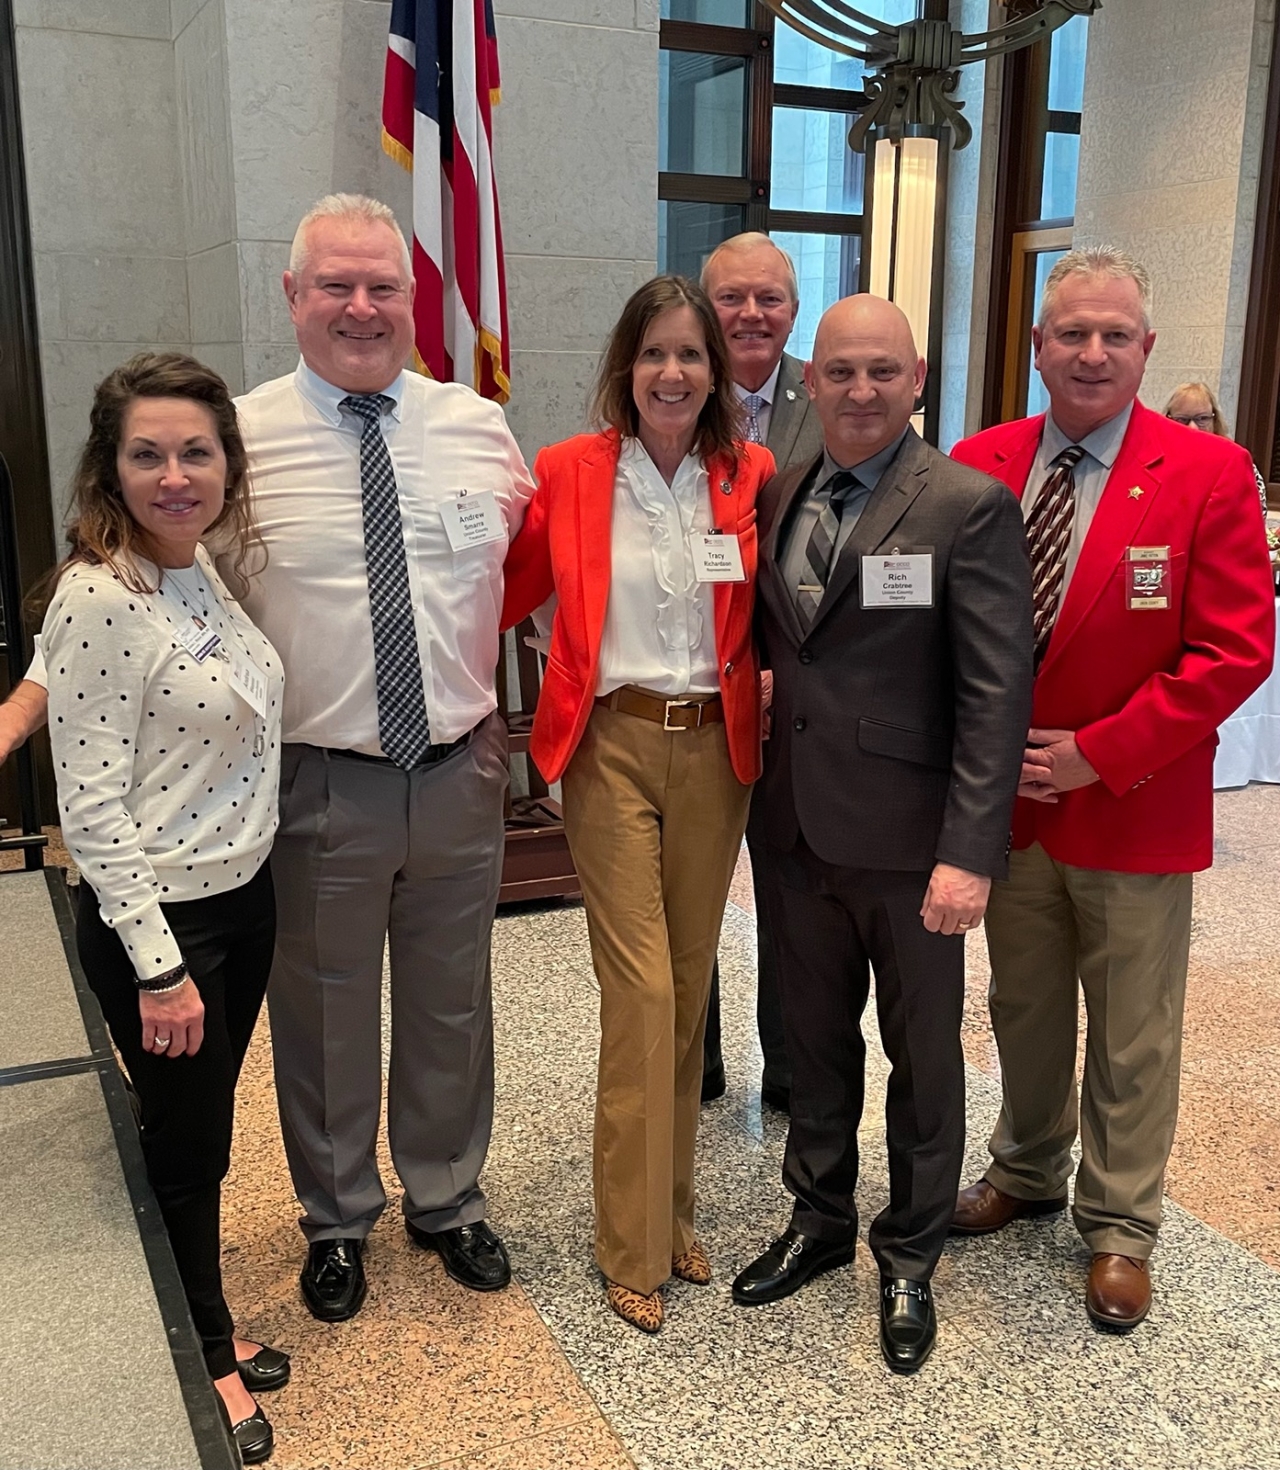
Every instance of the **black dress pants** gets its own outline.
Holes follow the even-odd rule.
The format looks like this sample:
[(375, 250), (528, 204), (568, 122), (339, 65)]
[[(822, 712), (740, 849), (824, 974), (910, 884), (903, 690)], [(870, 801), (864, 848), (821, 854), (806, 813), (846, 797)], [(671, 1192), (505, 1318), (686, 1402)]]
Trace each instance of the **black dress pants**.
[[(774, 924), (771, 912), (770, 854), (764, 838), (763, 802), (759, 782), (753, 794), (746, 832), (746, 839), (751, 862), (757, 926), (757, 1024), (764, 1059), (762, 1086), (786, 1092), (791, 1086), (791, 1072), (786, 1049), (778, 987), (778, 966), (773, 932)], [(704, 1079), (723, 1075), (718, 961), (714, 966), (704, 1041)]]
[(949, 1229), (961, 1173), (965, 1135), (965, 1079), (960, 1036), (964, 985), (963, 937), (929, 933), (919, 916), (930, 874), (853, 869), (829, 864), (814, 855), (801, 838), (792, 853), (771, 853), (777, 880), (776, 938), (782, 974), (781, 996), (787, 1047), (792, 1062), (791, 1121), (783, 1169), (784, 1184), (795, 1200), (792, 1225), (806, 1235), (829, 1241), (852, 1241), (856, 1235), (857, 1132), (864, 1103), (865, 1046), (860, 1026), (874, 968), (880, 1037), (891, 1066), (886, 1106), (890, 1193), (888, 1207), (870, 1224), (869, 1243), (883, 1275), (927, 1280), (937, 1263)]
[(118, 935), (101, 921), (97, 898), (87, 881), (81, 883), (76, 935), (80, 960), (141, 1104), (141, 1141), (149, 1179), (163, 1216), (210, 1376), (216, 1380), (235, 1371), (232, 1319), (223, 1294), (220, 1267), (220, 1185), (229, 1167), (235, 1087), (264, 995), (274, 947), (275, 911), (269, 865), (265, 863), (250, 882), (223, 894), (161, 906), (205, 1006), (203, 1043), (194, 1056), (169, 1057), (142, 1050), (139, 1002), (133, 967)]

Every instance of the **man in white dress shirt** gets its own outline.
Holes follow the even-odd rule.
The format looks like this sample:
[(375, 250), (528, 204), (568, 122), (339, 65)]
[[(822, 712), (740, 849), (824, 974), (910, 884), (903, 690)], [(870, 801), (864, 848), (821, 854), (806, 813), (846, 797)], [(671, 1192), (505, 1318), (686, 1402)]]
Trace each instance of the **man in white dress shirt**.
[[(803, 362), (784, 352), (799, 310), (798, 285), (792, 259), (764, 233), (750, 232), (727, 239), (707, 259), (700, 276), (724, 331), (735, 389), (746, 410), (747, 437), (770, 448), (780, 473), (795, 464), (812, 462), (823, 450), (822, 427), (803, 383)], [(754, 808), (747, 830), (757, 918), (757, 1020), (764, 1062), (761, 1090), (763, 1103), (779, 1111), (788, 1111), (791, 1073), (785, 1049), (766, 878), (767, 849), (760, 832), (760, 817)], [(726, 1088), (721, 1041), (718, 967), (713, 981), (704, 1046), (703, 1100), (721, 1096)]]
[[(387, 1202), (375, 1158), (382, 1093), (381, 965), (389, 939), (392, 1025), (387, 1112), (391, 1156), (403, 1186), (405, 1226), (414, 1242), (439, 1252), (450, 1276), (475, 1290), (497, 1290), (511, 1279), (505, 1249), (485, 1223), (485, 1198), (477, 1183), (489, 1142), (494, 1095), (489, 945), (503, 855), (506, 737), (494, 690), (503, 561), (534, 486), (500, 409), (465, 388), (403, 371), (413, 345), (413, 281), (406, 243), (388, 207), (358, 195), (321, 199), (300, 224), (283, 281), (303, 358), (296, 370), (238, 400), (267, 562), (255, 570), (242, 605), (279, 651), (286, 672), (279, 828), (271, 858), (279, 921), (269, 998), (276, 1083), (285, 1144), (309, 1249), (300, 1284), (308, 1308), (322, 1321), (342, 1321), (358, 1312), (366, 1293), (361, 1247)], [(0, 759), (43, 723), (48, 700), (39, 682), (28, 678), (0, 714)]]
[(405, 241), (385, 205), (342, 194), (321, 201), (300, 224), (283, 282), (303, 359), (293, 374), (263, 385), (239, 401), (268, 561), (245, 597), (246, 610), (275, 643), (286, 669), (280, 829), (272, 857), (278, 904), (277, 948), (269, 995), (277, 1089), (285, 1143), (309, 1249), (300, 1284), (309, 1309), (323, 1321), (343, 1320), (358, 1311), (366, 1292), (360, 1247), (387, 1203), (375, 1158), (381, 1102), (381, 989), (384, 946), (389, 938), (392, 1024), (387, 1110), (390, 1150), (403, 1186), (405, 1226), (414, 1242), (439, 1252), (451, 1277), (476, 1290), (496, 1290), (511, 1279), (504, 1247), (488, 1228), (478, 1177), (490, 1139), (494, 1079), (489, 944), (503, 853), (506, 739), (494, 689), (504, 556), (534, 486), (500, 409), (467, 389), (403, 371), (413, 344), (413, 281)]

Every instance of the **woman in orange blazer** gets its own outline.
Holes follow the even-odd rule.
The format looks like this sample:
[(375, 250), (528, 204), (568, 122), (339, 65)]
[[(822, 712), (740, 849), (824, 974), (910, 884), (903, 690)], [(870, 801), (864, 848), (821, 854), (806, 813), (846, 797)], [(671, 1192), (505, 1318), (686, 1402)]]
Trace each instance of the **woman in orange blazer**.
[(529, 749), (547, 781), (562, 780), (566, 831), (583, 890), (593, 961), (601, 992), (601, 1040), (594, 1142), (595, 1250), (613, 1310), (643, 1331), (657, 1331), (664, 1317), (660, 1288), (671, 1276), (706, 1285), (712, 1269), (694, 1231), (693, 1167), (709, 984), (725, 902), (744, 831), (750, 788), (760, 771), (760, 675), (751, 636), (756, 566), (755, 496), (775, 465), (761, 446), (736, 443), (739, 413), (719, 322), (706, 294), (690, 281), (666, 275), (646, 283), (627, 302), (602, 358), (592, 409), (601, 429), (542, 450), (534, 466), (539, 487), (506, 562), (505, 626), (513, 625), (557, 593), (550, 647)]

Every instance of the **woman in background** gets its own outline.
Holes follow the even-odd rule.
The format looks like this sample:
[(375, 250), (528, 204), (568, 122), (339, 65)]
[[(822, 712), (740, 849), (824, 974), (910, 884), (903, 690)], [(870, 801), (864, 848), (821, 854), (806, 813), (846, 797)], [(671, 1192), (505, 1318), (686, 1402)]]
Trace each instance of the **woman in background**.
[[(1165, 406), (1164, 415), (1174, 421), (1198, 431), (1210, 433), (1222, 437), (1230, 437), (1228, 428), (1217, 399), (1208, 384), (1201, 382), (1187, 382), (1176, 388)], [(1264, 517), (1267, 513), (1266, 483), (1256, 463), (1253, 467)]]
[(593, 401), (598, 430), (545, 448), (535, 462), (538, 489), (507, 559), (504, 626), (512, 626), (556, 592), (558, 600), (530, 750), (546, 780), (563, 780), (565, 828), (583, 891), (600, 1002), (601, 1034), (594, 1144), (595, 1250), (610, 1306), (630, 1324), (651, 1333), (663, 1324), (662, 1286), (671, 1276), (706, 1285), (712, 1268), (694, 1230), (694, 1155), (710, 977), (729, 885), (742, 840), (750, 788), (760, 771), (759, 675), (751, 634), (756, 564), (755, 497), (775, 468), (767, 449), (744, 443), (717, 314), (698, 285), (663, 275), (642, 286), (626, 304), (602, 358)]

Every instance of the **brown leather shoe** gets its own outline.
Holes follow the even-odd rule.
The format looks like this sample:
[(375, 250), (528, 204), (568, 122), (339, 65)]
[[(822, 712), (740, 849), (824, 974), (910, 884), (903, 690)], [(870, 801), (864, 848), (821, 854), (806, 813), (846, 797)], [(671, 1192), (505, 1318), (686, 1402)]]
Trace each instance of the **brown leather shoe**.
[(953, 1235), (974, 1236), (995, 1233), (1016, 1219), (1044, 1216), (1060, 1212), (1067, 1206), (1066, 1195), (1046, 1200), (1024, 1200), (1008, 1195), (984, 1179), (960, 1192), (950, 1230)]
[(1116, 1254), (1100, 1253), (1093, 1256), (1088, 1278), (1086, 1305), (1088, 1315), (1096, 1325), (1114, 1331), (1127, 1331), (1140, 1323), (1148, 1314), (1151, 1298), (1151, 1281), (1147, 1261)]

